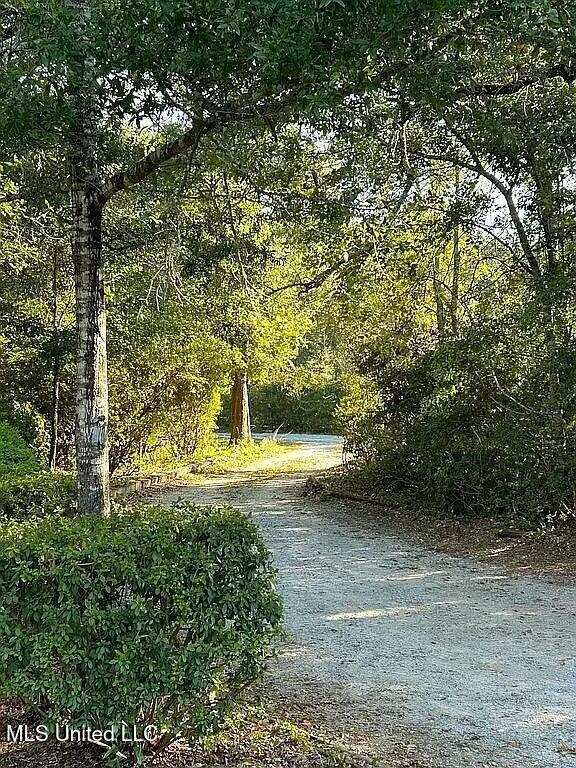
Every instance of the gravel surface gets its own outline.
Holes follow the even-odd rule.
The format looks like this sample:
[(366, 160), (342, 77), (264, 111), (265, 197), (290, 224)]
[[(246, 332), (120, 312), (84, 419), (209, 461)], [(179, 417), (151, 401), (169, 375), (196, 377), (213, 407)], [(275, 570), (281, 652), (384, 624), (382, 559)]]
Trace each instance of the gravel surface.
[(405, 746), (402, 765), (519, 768), (576, 768), (576, 595), (573, 588), (509, 576), (489, 565), (432, 552), (387, 532), (385, 526), (358, 516), (352, 503), (317, 501), (302, 496), (306, 472), (282, 473), (282, 463), (304, 462), (313, 471), (338, 464), (341, 449), (337, 439), (308, 437), (291, 452), (271, 465), (265, 461), (225, 476), (206, 478), (201, 483), (164, 494), (166, 502), (181, 496), (199, 503), (230, 503), (255, 516), (274, 555), (285, 600), (289, 640), (274, 668), (271, 686), (330, 721), (329, 725), (370, 752), (385, 752), (400, 740)]

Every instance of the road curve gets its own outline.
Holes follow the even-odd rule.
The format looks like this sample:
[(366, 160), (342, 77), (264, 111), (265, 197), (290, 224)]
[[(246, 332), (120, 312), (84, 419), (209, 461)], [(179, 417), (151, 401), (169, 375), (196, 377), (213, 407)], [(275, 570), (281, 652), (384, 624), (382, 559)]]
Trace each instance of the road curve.
[[(495, 567), (428, 551), (392, 534), (350, 504), (311, 500), (301, 495), (306, 472), (282, 473), (282, 459), (269, 468), (264, 462), (166, 494), (166, 502), (182, 496), (199, 503), (230, 503), (253, 515), (271, 548), (280, 574), (290, 640), (274, 667), (273, 685), (308, 704), (366, 751), (403, 753), (399, 765), (423, 765), (450, 768), (576, 768), (576, 595), (573, 588), (507, 576)], [(313, 471), (337, 464), (342, 450), (338, 438), (290, 436), (295, 449), (283, 459), (293, 468), (295, 459)]]

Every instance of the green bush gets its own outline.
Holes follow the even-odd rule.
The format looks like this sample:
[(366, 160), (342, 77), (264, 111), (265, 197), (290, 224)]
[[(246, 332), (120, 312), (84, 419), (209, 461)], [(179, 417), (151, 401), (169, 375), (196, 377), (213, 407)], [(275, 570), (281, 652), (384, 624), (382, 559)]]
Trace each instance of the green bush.
[(472, 327), (462, 338), (442, 341), (436, 347), (409, 357), (374, 357), (370, 362), (371, 375), (380, 393), (380, 405), (362, 420), (349, 420), (346, 431), (349, 449), (361, 470), (360, 475), (370, 474), (370, 482), (381, 492), (397, 491), (405, 496), (433, 503), (447, 513), (478, 516), (487, 514), (528, 528), (576, 519), (576, 402), (573, 396), (576, 385), (576, 341), (564, 338), (554, 360), (555, 382), (551, 395), (550, 375), (551, 365), (541, 330), (522, 318), (515, 318), (508, 328), (502, 321)]
[[(0, 398), (0, 422), (4, 422), (14, 428), (27, 445), (31, 447), (41, 463), (47, 459), (50, 439), (49, 428), (45, 418), (35, 409), (31, 403), (4, 399)], [(61, 432), (63, 426), (61, 422)]]
[(64, 472), (50, 472), (46, 471), (24, 476), (18, 475), (0, 478), (0, 516), (16, 520), (24, 520), (34, 517), (54, 514), (71, 515), (75, 513), (77, 495), (75, 478), (72, 474)]
[(35, 472), (40, 471), (40, 465), (34, 452), (13, 427), (4, 422), (0, 422), (0, 479), (9, 475), (24, 475)]
[(197, 508), (181, 502), (170, 509), (157, 507), (137, 508), (105, 518), (82, 516), (74, 518), (52, 517), (24, 523), (9, 523), (0, 533), (0, 696), (17, 697), (40, 711), (46, 724), (64, 721), (75, 726), (117, 727), (122, 723), (157, 726), (161, 735), (153, 748), (158, 750), (179, 735), (197, 739), (215, 731), (240, 690), (262, 674), (271, 645), (279, 630), (281, 606), (269, 555), (255, 525), (238, 511), (221, 507)]

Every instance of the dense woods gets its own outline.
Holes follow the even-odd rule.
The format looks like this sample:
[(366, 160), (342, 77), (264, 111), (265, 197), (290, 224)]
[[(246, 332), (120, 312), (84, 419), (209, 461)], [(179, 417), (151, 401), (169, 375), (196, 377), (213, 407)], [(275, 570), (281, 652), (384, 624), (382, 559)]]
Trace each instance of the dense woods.
[[(491, 515), (527, 530), (571, 522), (576, 512), (576, 190), (576, 23), (571, 2), (293, 0), (225, 2), (202, 0), (0, 0), (0, 510), (7, 519), (0, 569), (13, 603), (2, 633), (33, 618), (26, 654), (39, 666), (36, 679), (17, 652), (4, 653), (0, 689), (73, 719), (137, 718), (141, 702), (130, 686), (141, 655), (125, 662), (125, 676), (109, 709), (102, 687), (81, 700), (50, 678), (40, 692), (43, 653), (58, 646), (60, 616), (56, 593), (41, 596), (51, 623), (39, 641), (35, 603), (25, 608), (17, 576), (22, 536), (29, 537), (32, 577), (40, 590), (44, 546), (54, 554), (54, 579), (68, 595), (83, 568), (70, 543), (80, 536), (82, 558), (103, 568), (111, 589), (85, 598), (70, 622), (103, 621), (111, 648), (124, 631), (135, 644), (144, 624), (167, 643), (152, 650), (163, 665), (176, 644), (180, 667), (144, 685), (143, 699), (166, 714), (162, 748), (177, 737), (182, 701), (202, 712), (188, 730), (202, 735), (218, 724), (225, 708), (208, 703), (219, 685), (227, 702), (236, 686), (258, 677), (281, 614), (267, 557), (257, 532), (230, 510), (171, 512), (134, 510), (110, 518), (110, 476), (142, 473), (203, 458), (214, 448), (216, 429), (230, 431), (230, 445), (243, 446), (260, 430), (341, 434), (345, 441), (346, 468), (367, 493), (417, 504), (423, 499), (446, 516)], [(211, 601), (202, 583), (165, 581), (159, 593), (154, 558), (181, 558), (186, 541), (206, 559), (225, 544), (230, 536), (230, 560), (214, 578), (213, 619), (221, 634), (186, 629), (191, 619), (179, 600)], [(161, 616), (139, 620), (138, 607), (119, 626), (95, 613), (122, 606), (128, 589), (136, 589), (139, 607), (150, 599)], [(220, 678), (184, 686), (205, 662), (212, 660)], [(226, 588), (246, 590), (239, 609), (226, 604)], [(147, 554), (143, 582), (136, 575), (138, 546)], [(78, 680), (89, 673), (79, 659), (70, 660)], [(253, 599), (258, 615), (251, 616), (245, 601)], [(106, 551), (117, 565), (106, 573)], [(243, 566), (254, 576), (240, 585)]]
[[(395, 9), (393, 25), (384, 7), (329, 4), (311, 14), (304, 5), (237, 9), (245, 23), (215, 12), (213, 23), (179, 3), (118, 8), (84, 2), (6, 8), (3, 24), (3, 306), (2, 411), (51, 468), (77, 465), (82, 510), (106, 511), (109, 471), (203, 451), (224, 400), (233, 443), (249, 437), (248, 389), (253, 389), (257, 427), (346, 432), (352, 453), (369, 462), (376, 484), (430, 494), (449, 509), (514, 511), (533, 520), (569, 514), (572, 504), (572, 144), (574, 139), (570, 9), (542, 4)], [(145, 62), (139, 34), (133, 38), (133, 22), (148, 33)], [(267, 34), (257, 43), (248, 34), (260, 24)], [(166, 60), (162, 40), (172, 40), (171, 60)], [(201, 40), (204, 57), (195, 54), (194, 34)], [(298, 56), (312, 64), (308, 72), (298, 65)], [(298, 26), (297, 46), (287, 31)], [(105, 329), (104, 294), (110, 311)]]

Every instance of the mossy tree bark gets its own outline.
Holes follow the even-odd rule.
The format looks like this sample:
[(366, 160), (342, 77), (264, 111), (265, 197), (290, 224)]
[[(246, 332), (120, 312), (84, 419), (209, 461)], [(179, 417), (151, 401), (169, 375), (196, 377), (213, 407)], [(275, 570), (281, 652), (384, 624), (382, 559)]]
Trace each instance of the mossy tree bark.
[(76, 281), (76, 307), (78, 355), (77, 361), (76, 438), (76, 460), (78, 479), (78, 508), (81, 513), (108, 514), (110, 506), (108, 444), (108, 400), (106, 338), (106, 321), (101, 238), (102, 204), (96, 191), (79, 180), (73, 191), (74, 215), (73, 247)]

